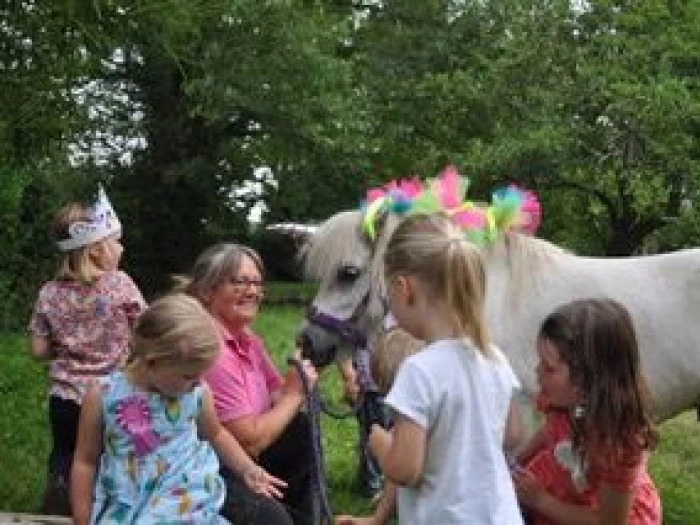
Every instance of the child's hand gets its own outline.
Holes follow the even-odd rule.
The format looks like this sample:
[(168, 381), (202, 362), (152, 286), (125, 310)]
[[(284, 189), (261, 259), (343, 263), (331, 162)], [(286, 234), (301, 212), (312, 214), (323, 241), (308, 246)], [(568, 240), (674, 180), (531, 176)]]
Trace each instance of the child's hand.
[(388, 446), (391, 441), (391, 432), (383, 428), (379, 425), (377, 423), (373, 423), (370, 428), (370, 434), (368, 440), (368, 444), (371, 450), (376, 453), (375, 451), (380, 450)]
[(347, 360), (338, 366), (338, 368), (342, 379), (343, 391), (343, 397), (346, 403), (352, 406), (356, 405), (359, 397), (360, 391), (359, 385), (357, 381), (357, 374), (352, 364), (351, 360)]
[(375, 525), (374, 517), (358, 517), (347, 515), (341, 515), (334, 518), (334, 525)]
[(264, 495), (268, 497), (273, 497), (282, 498), (283, 494), (278, 487), (284, 488), (288, 485), (283, 481), (269, 474), (261, 467), (257, 465), (249, 469), (243, 474), (243, 479), (247, 486), (255, 493)]
[(525, 469), (518, 467), (514, 467), (511, 471), (513, 481), (517, 497), (520, 503), (528, 508), (537, 509), (542, 499), (546, 493), (545, 489), (533, 475)]

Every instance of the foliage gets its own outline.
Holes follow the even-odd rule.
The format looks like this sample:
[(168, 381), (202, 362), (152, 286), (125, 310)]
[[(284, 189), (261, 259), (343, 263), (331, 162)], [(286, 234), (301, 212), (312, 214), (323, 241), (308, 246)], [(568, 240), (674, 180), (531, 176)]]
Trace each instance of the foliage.
[[(100, 107), (101, 113), (92, 119), (93, 135), (81, 136), (80, 146), (82, 157), (99, 164), (111, 184), (128, 239), (127, 263), (148, 295), (169, 285), (168, 274), (185, 272), (198, 252), (206, 245), (222, 239), (248, 239), (247, 206), (233, 207), (232, 194), (262, 166), (273, 167), (279, 189), (266, 188), (272, 195), (299, 195), (299, 202), (288, 196), (279, 215), (297, 216), (310, 207), (310, 191), (287, 191), (296, 186), (322, 188), (326, 193), (315, 198), (329, 203), (316, 211), (325, 215), (337, 207), (336, 186), (318, 185), (318, 181), (347, 149), (344, 137), (351, 135), (352, 91), (348, 67), (337, 52), (350, 9), (327, 9), (316, 3), (204, 0), (193, 4), (168, 1), (153, 2), (143, 9), (138, 2), (96, 3), (93, 13), (79, 12), (74, 15), (83, 23), (84, 34), (90, 37), (87, 52), (99, 58), (100, 67), (93, 75), (100, 88), (90, 90), (90, 107)], [(139, 146), (132, 148), (125, 163), (124, 150), (104, 139), (139, 137)], [(337, 181), (353, 181), (338, 175)], [(307, 72), (314, 72), (311, 83)]]
[[(94, 1), (90, 2), (15, 0), (0, 8), (0, 157), (2, 168), (0, 251), (0, 291), (9, 294), (8, 309), (26, 311), (40, 282), (50, 276), (53, 259), (45, 233), (49, 216), (61, 203), (93, 193), (97, 179), (105, 182), (125, 228), (125, 267), (149, 296), (169, 286), (169, 275), (187, 271), (199, 250), (220, 240), (269, 244), (251, 231), (247, 214), (262, 196), (269, 210), (264, 221), (317, 221), (340, 209), (356, 207), (365, 188), (401, 175), (432, 176), (450, 161), (472, 178), (471, 195), (483, 199), (496, 184), (515, 181), (539, 191), (544, 204), (543, 236), (585, 253), (626, 255), (698, 244), (698, 222), (700, 103), (700, 5), (690, 0), (647, 0), (643, 2), (546, 0), (456, 1), (393, 0), (378, 2), (215, 0)], [(256, 180), (261, 195), (241, 191), (266, 166), (275, 181)], [(283, 248), (269, 256), (274, 261), (287, 259)]]
[(230, 158), (238, 158), (238, 164), (224, 165), (225, 169), (242, 169), (249, 178), (255, 167), (270, 166), (277, 184), (264, 188), (273, 221), (325, 217), (339, 208), (357, 204), (357, 197), (346, 198), (358, 193), (364, 182), (361, 165), (370, 147), (365, 137), (368, 118), (362, 95), (363, 89), (344, 50), (352, 35), (351, 8), (320, 2), (271, 2), (263, 5), (253, 0), (236, 2), (230, 14), (212, 28), (214, 37), (204, 43), (201, 55), (203, 74), (188, 81), (189, 93), (198, 100), (194, 112), (210, 123), (234, 122), (243, 132), (228, 137), (223, 145)]
[[(697, 63), (700, 8), (693, 2), (650, 1), (635, 3), (591, 1), (583, 8), (567, 1), (460, 3), (442, 2), (385, 2), (361, 33), (373, 107), (380, 116), (388, 165), (433, 172), (448, 159), (464, 164), (483, 187), (506, 177), (520, 181), (542, 192), (546, 209), (555, 208), (558, 217), (554, 231), (570, 238), (573, 229), (578, 244), (598, 253), (624, 255), (643, 248), (646, 236), (678, 217), (683, 200), (693, 200), (697, 194), (698, 156), (696, 136), (699, 112), (698, 72), (688, 65)], [(581, 203), (570, 213), (555, 203), (570, 194)]]
[(0, 272), (0, 293), (4, 299), (0, 312), (0, 330), (19, 329), (26, 326), (31, 305), (38, 291), (39, 284), (53, 273), (56, 265), (55, 248), (49, 234), (49, 227), (52, 216), (59, 204), (69, 200), (70, 184), (56, 176), (64, 165), (50, 160), (22, 166), (8, 166), (0, 169), (0, 176), (3, 182), (0, 192), (0, 236), (0, 259), (3, 263)]
[(25, 313), (38, 284), (37, 277), (48, 273), (50, 254), (46, 241), (47, 216), (62, 185), (69, 186), (68, 180), (59, 181), (51, 175), (65, 175), (66, 153), (65, 136), (78, 127), (79, 115), (71, 99), (71, 86), (90, 67), (78, 52), (79, 38), (71, 25), (65, 23), (63, 6), (55, 2), (36, 2), (5, 2), (0, 9), (0, 143), (0, 250), (0, 258), (3, 262), (0, 274), (0, 292), (4, 298), (0, 321), (2, 328), (17, 327), (17, 311)]
[(684, 63), (700, 59), (700, 47), (688, 42), (697, 42), (700, 13), (696, 2), (669, 3), (656, 1), (631, 4), (622, 9), (608, 2), (592, 2), (590, 11), (580, 14), (575, 21), (577, 36), (573, 43), (577, 58), (564, 94), (574, 124), (569, 135), (573, 147), (568, 150), (568, 163), (560, 178), (551, 183), (571, 187), (597, 207), (596, 215), (602, 223), (594, 232), (603, 240), (605, 253), (623, 255), (640, 248), (648, 235), (679, 215), (682, 201), (697, 195), (697, 183), (700, 167), (695, 140), (700, 114), (698, 75), (687, 70)]

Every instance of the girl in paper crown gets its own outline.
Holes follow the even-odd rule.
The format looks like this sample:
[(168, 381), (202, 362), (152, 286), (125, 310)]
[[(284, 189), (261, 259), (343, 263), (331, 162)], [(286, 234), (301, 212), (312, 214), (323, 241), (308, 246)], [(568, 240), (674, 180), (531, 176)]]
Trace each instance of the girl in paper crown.
[(141, 316), (134, 331), (132, 353), (125, 371), (116, 371), (87, 393), (83, 405), (71, 484), (74, 524), (101, 523), (137, 523), (142, 524), (185, 523), (212, 524), (228, 522), (219, 515), (226, 493), (223, 480), (218, 474), (218, 457), (242, 478), (251, 491), (268, 496), (281, 496), (279, 488), (285, 484), (255, 464), (238, 443), (219, 423), (214, 410), (211, 393), (201, 379), (218, 354), (219, 338), (211, 317), (197, 300), (179, 292), (157, 300)]
[(113, 371), (127, 354), (130, 331), (145, 304), (142, 294), (129, 276), (117, 269), (124, 248), (121, 244), (121, 226), (101, 186), (98, 198), (92, 208), (76, 202), (69, 204), (58, 210), (51, 228), (62, 255), (56, 276), (41, 287), (29, 325), (31, 354), (36, 358), (49, 361), (50, 386), (49, 393), (49, 418), (54, 442), (49, 460), (49, 478), (42, 511), (51, 514), (68, 514), (68, 481), (75, 444), (80, 407), (89, 384)]
[(662, 520), (660, 499), (646, 468), (649, 453), (658, 439), (648, 409), (648, 393), (642, 375), (636, 338), (632, 321), (626, 309), (612, 300), (588, 299), (565, 304), (548, 316), (542, 325), (537, 343), (538, 363), (537, 376), (540, 387), (540, 403), (546, 412), (546, 421), (520, 454), (520, 467), (515, 467), (513, 473), (519, 500), (532, 514), (532, 523), (537, 525), (586, 523), (648, 525), (658, 525)]

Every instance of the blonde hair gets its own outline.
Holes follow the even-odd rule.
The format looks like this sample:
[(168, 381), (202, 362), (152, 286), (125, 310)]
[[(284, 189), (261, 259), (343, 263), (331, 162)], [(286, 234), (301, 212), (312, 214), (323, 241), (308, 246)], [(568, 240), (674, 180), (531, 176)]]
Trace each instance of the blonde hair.
[(397, 326), (387, 330), (383, 330), (371, 337), (371, 346), (372, 350), (370, 366), (373, 380), (381, 393), (387, 393), (390, 389), (400, 365), (405, 359), (419, 351), (424, 345), (423, 341), (415, 338), (410, 334)]
[(264, 278), (264, 268), (262, 260), (255, 250), (246, 246), (232, 243), (218, 243), (204, 250), (197, 258), (189, 276), (176, 276), (175, 290), (187, 293), (201, 300), (205, 299), (208, 293), (237, 274), (245, 256), (249, 257), (255, 264), (262, 278)]
[(197, 299), (183, 293), (172, 293), (153, 302), (139, 318), (135, 327), (132, 339), (132, 348), (128, 367), (132, 369), (145, 363), (147, 359), (153, 360), (156, 364), (180, 369), (200, 371), (209, 367), (219, 352), (219, 337), (212, 318)]
[(388, 244), (384, 259), (387, 282), (396, 275), (406, 274), (416, 276), (429, 290), (433, 296), (446, 303), (452, 314), (454, 325), (471, 338), (483, 355), (492, 355), (485, 320), (486, 271), (483, 258), (479, 249), (465, 238), (461, 230), (443, 213), (413, 215), (404, 219), (394, 232)]
[[(87, 284), (93, 283), (103, 274), (103, 270), (95, 263), (90, 253), (91, 244), (61, 253), (59, 264), (56, 274), (56, 278), (62, 280), (73, 280)], [(79, 221), (90, 221), (89, 208), (83, 204), (77, 202), (73, 202), (59, 209), (55, 215), (51, 227), (51, 232), (56, 242), (70, 238), (69, 229), (70, 225)]]

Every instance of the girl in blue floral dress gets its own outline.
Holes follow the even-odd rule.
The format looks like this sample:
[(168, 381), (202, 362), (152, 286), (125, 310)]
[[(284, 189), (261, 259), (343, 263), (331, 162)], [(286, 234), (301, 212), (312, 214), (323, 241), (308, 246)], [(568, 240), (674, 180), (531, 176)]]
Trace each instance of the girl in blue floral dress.
[(208, 314), (197, 300), (183, 294), (175, 294), (156, 301), (140, 318), (134, 332), (132, 353), (126, 370), (114, 373), (87, 394), (83, 404), (71, 483), (72, 504), (75, 524), (168, 524), (185, 523), (210, 524), (227, 523), (219, 514), (225, 495), (224, 483), (218, 474), (217, 454), (226, 465), (241, 475), (252, 490), (267, 496), (281, 496), (279, 489), (285, 484), (258, 467), (230, 434), (221, 427), (215, 415), (209, 388), (199, 380), (216, 356), (219, 344), (217, 332)]

